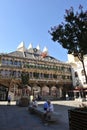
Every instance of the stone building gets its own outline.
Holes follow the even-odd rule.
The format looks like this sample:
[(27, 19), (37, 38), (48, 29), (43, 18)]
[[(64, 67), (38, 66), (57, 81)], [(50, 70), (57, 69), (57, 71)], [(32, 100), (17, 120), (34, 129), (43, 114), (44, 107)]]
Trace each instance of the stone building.
[[(10, 93), (12, 97), (12, 100), (17, 100), (21, 95), (23, 91), (25, 95), (30, 96), (32, 93), (36, 98), (39, 94), (43, 99), (49, 97), (49, 98), (58, 99), (64, 97), (66, 93), (70, 88), (71, 90), (72, 84), (71, 65), (67, 63), (62, 62), (56, 59), (48, 54), (48, 50), (45, 46), (42, 52), (39, 45), (35, 48), (34, 49), (31, 43), (27, 49), (26, 50), (24, 43), (25, 42), (21, 42), (17, 48), (17, 50), (13, 52), (5, 54), (6, 53), (0, 53), (0, 100), (7, 100), (8, 93)], [(28, 83), (22, 90), (21, 88), (22, 84), (21, 75), (22, 73), (27, 74), (25, 73), (29, 74), (29, 79)]]
[[(72, 72), (72, 78), (74, 89), (74, 94), (76, 97), (80, 97), (78, 96), (82, 97), (86, 97), (87, 95), (87, 86), (84, 73), (83, 67), (81, 61), (80, 62), (78, 58), (73, 56), (72, 54), (68, 54), (68, 63), (71, 64), (72, 70), (71, 68)], [(87, 75), (87, 55), (85, 55), (84, 58), (84, 64), (86, 72)]]

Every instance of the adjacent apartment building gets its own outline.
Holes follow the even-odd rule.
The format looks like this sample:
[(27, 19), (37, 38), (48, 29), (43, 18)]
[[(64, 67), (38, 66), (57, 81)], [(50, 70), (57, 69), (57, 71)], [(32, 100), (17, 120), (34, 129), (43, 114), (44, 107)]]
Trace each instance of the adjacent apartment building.
[[(71, 65), (67, 63), (62, 62), (49, 55), (48, 50), (45, 46), (42, 52), (39, 45), (35, 48), (34, 49), (31, 43), (28, 48), (25, 47), (24, 42), (21, 42), (17, 48), (17, 50), (13, 52), (5, 54), (6, 53), (0, 53), (0, 100), (7, 100), (7, 97), (9, 93), (11, 94), (12, 98), (12, 100), (16, 100), (19, 99), (23, 91), (25, 95), (30, 96), (32, 93), (36, 98), (39, 94), (42, 98), (50, 97), (54, 99), (55, 98), (59, 99), (65, 96), (68, 90), (70, 90), (72, 87), (72, 80)], [(28, 73), (29, 75), (29, 79), (28, 83), (24, 89), (21, 89), (22, 82), (21, 78), (21, 74), (23, 73)]]
[[(78, 58), (73, 56), (72, 54), (68, 54), (68, 63), (71, 64), (72, 68), (72, 78), (74, 89), (73, 93), (74, 91), (74, 96), (77, 97), (86, 97), (87, 95), (87, 86), (84, 73), (83, 67), (81, 61), (80, 62)], [(87, 75), (87, 55), (85, 55), (84, 58), (84, 62), (86, 73)]]

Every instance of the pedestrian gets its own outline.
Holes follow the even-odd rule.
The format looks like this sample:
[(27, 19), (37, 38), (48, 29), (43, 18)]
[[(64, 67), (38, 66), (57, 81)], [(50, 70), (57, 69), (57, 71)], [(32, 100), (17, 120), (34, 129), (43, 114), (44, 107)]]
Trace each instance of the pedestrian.
[(34, 114), (35, 113), (34, 108), (35, 110), (38, 106), (37, 100), (36, 99), (32, 99), (32, 101), (30, 105), (28, 106), (28, 110), (29, 109), (31, 114)]
[(52, 115), (54, 111), (54, 107), (50, 100), (49, 99), (48, 104), (47, 115), (47, 119), (49, 119), (50, 120)]
[(11, 95), (9, 93), (8, 98), (8, 105), (10, 105), (11, 101)]
[(45, 111), (43, 117), (43, 121), (46, 125), (47, 123), (48, 122), (46, 121), (51, 120), (52, 112), (53, 114), (54, 109), (53, 105), (50, 100), (49, 100), (45, 102), (44, 105), (44, 109)]
[(46, 110), (47, 112), (48, 105), (48, 101), (46, 101), (43, 106), (45, 112)]
[(32, 107), (38, 107), (38, 104), (36, 99), (32, 99), (32, 104), (31, 102)]
[(41, 98), (41, 95), (39, 93), (38, 95), (38, 99), (40, 102)]

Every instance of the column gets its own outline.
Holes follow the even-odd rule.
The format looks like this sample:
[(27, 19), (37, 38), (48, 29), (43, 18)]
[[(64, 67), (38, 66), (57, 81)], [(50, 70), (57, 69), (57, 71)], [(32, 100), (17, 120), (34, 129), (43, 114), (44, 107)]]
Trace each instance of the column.
[(49, 86), (49, 94), (51, 97), (51, 86)]
[(62, 88), (59, 88), (59, 96), (62, 97)]

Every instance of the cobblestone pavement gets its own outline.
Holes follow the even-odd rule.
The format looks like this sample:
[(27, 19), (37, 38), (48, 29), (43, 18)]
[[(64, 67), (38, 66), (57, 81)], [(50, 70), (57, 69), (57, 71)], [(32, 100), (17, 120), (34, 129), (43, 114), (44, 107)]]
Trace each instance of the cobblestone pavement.
[[(31, 115), (28, 111), (27, 107), (19, 107), (14, 104), (9, 106), (5, 104), (1, 105), (1, 102), (0, 105), (0, 130), (69, 130), (68, 114), (68, 109), (72, 108), (72, 106), (66, 105), (66, 102), (62, 102), (62, 105), (61, 102), (60, 104), (61, 100), (58, 105), (58, 102), (55, 102), (54, 107), (55, 111), (56, 111), (60, 114), (58, 118), (58, 122), (56, 124), (52, 124), (45, 126), (42, 122), (40, 118), (35, 115)], [(38, 105), (43, 104), (43, 102), (39, 103), (40, 104)], [(72, 102), (67, 103), (69, 104)]]

